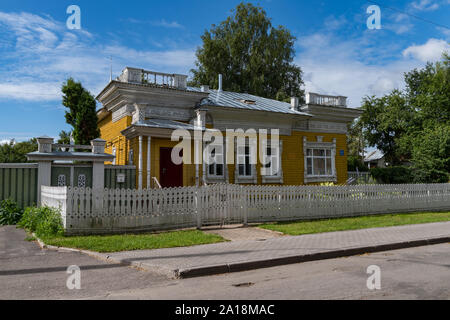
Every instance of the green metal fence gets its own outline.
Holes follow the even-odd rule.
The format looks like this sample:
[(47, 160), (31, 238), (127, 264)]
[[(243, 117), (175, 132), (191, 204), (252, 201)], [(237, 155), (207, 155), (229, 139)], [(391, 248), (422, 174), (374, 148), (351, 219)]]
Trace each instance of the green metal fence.
[(0, 164), (0, 200), (9, 199), (13, 200), (18, 203), (19, 206), (23, 208), (37, 204), (37, 186), (38, 168), (37, 164)]
[[(136, 166), (114, 166), (106, 165), (105, 168), (105, 188), (114, 189), (118, 188), (119, 189), (136, 189)], [(124, 182), (118, 182), (118, 175), (124, 175)]]
[[(18, 203), (20, 207), (24, 208), (28, 206), (33, 206), (37, 204), (37, 196), (38, 164), (8, 164), (0, 163), (0, 201), (6, 199), (10, 199)], [(60, 185), (71, 185), (78, 186), (80, 177), (83, 174), (85, 181), (84, 186), (88, 187), (92, 187), (92, 166), (86, 165), (67, 165), (55, 164), (52, 166), (51, 179), (51, 186), (59, 186), (59, 182), (64, 182)], [(114, 189), (136, 189), (136, 166), (105, 166), (105, 188)]]

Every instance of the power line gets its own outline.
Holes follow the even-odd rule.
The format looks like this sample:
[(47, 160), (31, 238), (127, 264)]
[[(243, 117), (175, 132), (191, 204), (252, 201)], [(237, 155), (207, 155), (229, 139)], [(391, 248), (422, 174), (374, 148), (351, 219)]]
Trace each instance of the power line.
[(408, 13), (399, 9), (383, 5), (374, 1), (368, 0), (367, 1), (367, 2), (372, 3), (384, 8), (388, 9), (404, 14), (415, 18), (424, 22), (425, 22), (450, 30), (450, 27), (432, 21), (415, 15)]

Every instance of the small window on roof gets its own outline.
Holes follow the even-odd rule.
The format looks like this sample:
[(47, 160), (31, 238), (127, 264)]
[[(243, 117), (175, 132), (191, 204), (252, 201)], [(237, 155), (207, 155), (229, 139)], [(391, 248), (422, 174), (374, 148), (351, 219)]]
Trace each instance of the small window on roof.
[(255, 100), (241, 99), (235, 99), (242, 103), (248, 104), (252, 104), (252, 105), (256, 104), (256, 101)]

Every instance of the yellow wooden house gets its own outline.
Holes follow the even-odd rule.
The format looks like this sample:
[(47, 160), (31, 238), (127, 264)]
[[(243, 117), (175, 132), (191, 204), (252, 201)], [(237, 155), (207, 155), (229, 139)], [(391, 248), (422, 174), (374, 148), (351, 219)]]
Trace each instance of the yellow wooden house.
[[(199, 88), (187, 87), (187, 75), (161, 73), (126, 67), (117, 79), (110, 81), (96, 99), (104, 106), (98, 112), (98, 122), (102, 139), (107, 141), (106, 152), (116, 156), (113, 165), (136, 165), (137, 188), (190, 186), (219, 183), (271, 185), (298, 185), (328, 182), (343, 184), (347, 181), (347, 125), (360, 115), (361, 111), (346, 107), (346, 97), (306, 93), (306, 102), (303, 106), (296, 97), (291, 98), (291, 103), (277, 101), (248, 94), (223, 91), (221, 75), (219, 79), (219, 88), (215, 89), (204, 86)], [(229, 130), (279, 130), (279, 169), (271, 176), (261, 174), (261, 163), (249, 164), (248, 159), (249, 148), (237, 149), (234, 164), (175, 164), (171, 159), (172, 152), (179, 142), (170, 140), (174, 130), (184, 130), (193, 132), (200, 127), (204, 130), (217, 130), (224, 133)]]

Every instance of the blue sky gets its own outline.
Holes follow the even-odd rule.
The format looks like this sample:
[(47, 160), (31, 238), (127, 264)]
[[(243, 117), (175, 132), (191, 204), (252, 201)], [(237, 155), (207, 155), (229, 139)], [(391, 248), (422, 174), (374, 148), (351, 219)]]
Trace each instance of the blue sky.
[[(70, 76), (80, 81), (96, 96), (109, 80), (110, 56), (113, 60), (113, 73), (116, 77), (126, 65), (157, 71), (188, 74), (195, 61), (195, 50), (201, 43), (200, 35), (212, 25), (220, 23), (240, 1), (191, 0), (147, 1), (92, 1), (53, 1), (17, 0), (0, 2), (0, 142), (10, 139), (24, 140), (43, 134), (57, 137), (59, 131), (71, 129), (65, 122), (60, 91), (61, 83)], [(251, 2), (263, 6), (274, 25), (284, 25), (297, 37), (295, 62), (304, 70), (305, 90), (329, 94), (348, 95), (350, 107), (358, 107), (364, 95), (381, 95), (401, 86), (403, 73), (438, 59), (443, 50), (449, 50), (450, 30), (412, 17), (412, 15), (450, 27), (450, 0), (374, 1), (381, 5), (381, 30), (368, 30), (366, 23), (368, 16), (365, 9), (373, 3), (362, 0), (336, 1), (260, 0)], [(81, 30), (70, 30), (66, 28), (67, 6), (77, 4), (81, 9)]]

